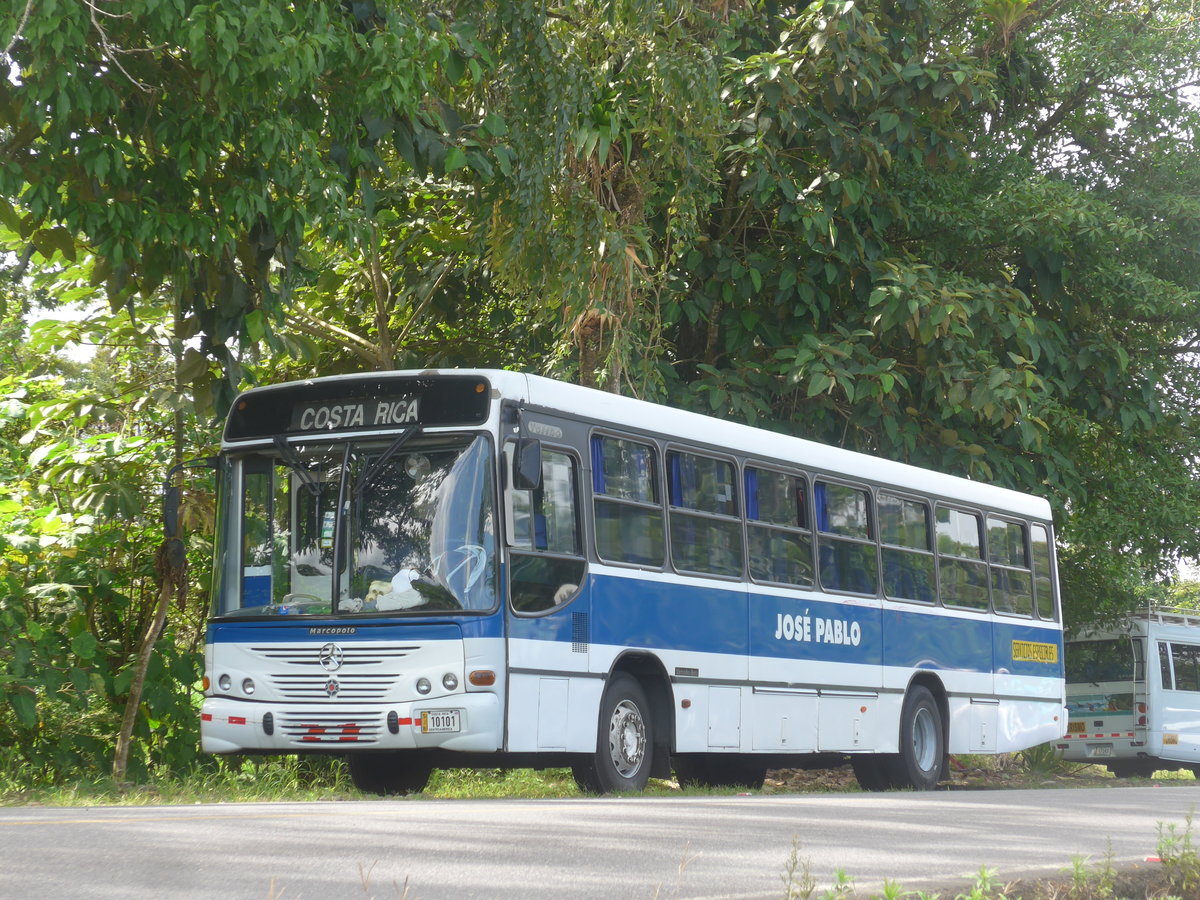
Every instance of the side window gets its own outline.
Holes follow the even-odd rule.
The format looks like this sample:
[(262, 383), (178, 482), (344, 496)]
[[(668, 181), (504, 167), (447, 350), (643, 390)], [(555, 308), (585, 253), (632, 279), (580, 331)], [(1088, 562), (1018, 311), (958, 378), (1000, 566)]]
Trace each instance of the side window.
[(562, 451), (545, 448), (542, 452), (542, 477), (540, 487), (532, 491), (511, 490), (511, 603), (517, 611), (536, 612), (554, 608), (575, 596), (581, 586), (585, 567), (583, 558), (578, 499), (576, 459)]
[(727, 461), (681, 452), (670, 452), (668, 457), (671, 545), (672, 563), (677, 570), (736, 577), (743, 573), (742, 530), (735, 489), (736, 478), (733, 464)]
[[(275, 478), (270, 464), (257, 460), (248, 460), (244, 467), (243, 488), (242, 606), (268, 606), (273, 600), (273, 593), (279, 593), (279, 584), (275, 585), (273, 591), (275, 531), (276, 517), (273, 507)], [(288, 510), (285, 502), (283, 509)]]
[(1172, 674), (1170, 644), (1163, 642), (1158, 643), (1160, 669), (1162, 685), (1163, 689), (1170, 690), (1174, 689), (1174, 679)]
[(542, 483), (538, 489), (531, 491), (512, 490), (513, 527), (511, 544), (516, 548), (577, 555), (582, 554), (576, 491), (576, 465), (574, 459), (565, 452), (545, 448), (542, 453)]
[(803, 478), (771, 470), (747, 467), (744, 474), (750, 576), (757, 581), (806, 586), (813, 585), (813, 550), (811, 528), (808, 520), (807, 483)]
[(814, 490), (818, 535), (818, 558), (821, 583), (827, 590), (873, 595), (878, 592), (877, 552), (871, 531), (869, 494), (867, 490), (818, 480)]
[(932, 543), (931, 512), (926, 503), (881, 492), (876, 497), (882, 558), (884, 594), (890, 598), (930, 603), (936, 602), (936, 575)]
[(1174, 674), (1174, 689), (1179, 691), (1200, 692), (1200, 646), (1172, 643), (1171, 651)]
[(939, 577), (941, 598), (945, 605), (986, 611), (988, 607), (988, 584), (987, 565), (982, 556), (982, 538), (979, 514), (938, 506), (936, 520)]
[(657, 453), (652, 445), (621, 438), (597, 435), (592, 438), (593, 485), (597, 552), (601, 559), (657, 567), (664, 565), (664, 535)]
[(1033, 617), (1033, 588), (1028, 551), (1026, 545), (1026, 529), (1024, 524), (988, 517), (987, 522), (988, 546), (993, 604), (997, 612)]
[(1031, 549), (1035, 595), (1038, 614), (1041, 619), (1051, 621), (1057, 620), (1051, 565), (1051, 548), (1048, 529), (1043, 525), (1035, 524), (1030, 527)]

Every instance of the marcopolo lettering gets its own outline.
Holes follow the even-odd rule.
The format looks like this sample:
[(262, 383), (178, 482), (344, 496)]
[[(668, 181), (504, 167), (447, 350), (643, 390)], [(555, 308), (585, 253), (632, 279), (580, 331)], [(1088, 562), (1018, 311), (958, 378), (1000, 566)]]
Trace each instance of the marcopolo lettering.
[(807, 610), (801, 615), (777, 614), (777, 625), (774, 636), (776, 640), (859, 646), (862, 639), (861, 623), (841, 619), (811, 616)]
[(359, 402), (335, 400), (322, 403), (307, 404), (297, 407), (293, 414), (292, 429), (303, 431), (329, 431), (346, 429), (403, 425), (419, 421), (419, 397), (403, 397), (396, 399), (375, 400)]

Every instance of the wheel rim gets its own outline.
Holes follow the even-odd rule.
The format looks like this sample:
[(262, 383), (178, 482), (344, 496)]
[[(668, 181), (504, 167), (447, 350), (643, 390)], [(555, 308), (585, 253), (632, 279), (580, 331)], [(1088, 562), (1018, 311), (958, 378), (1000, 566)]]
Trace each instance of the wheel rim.
[(913, 757), (920, 770), (926, 772), (931, 771), (935, 765), (939, 753), (937, 724), (932, 710), (925, 706), (921, 706), (917, 710), (914, 718), (912, 731)]
[(624, 778), (631, 778), (637, 773), (645, 757), (645, 724), (639, 708), (630, 700), (623, 700), (614, 709), (609, 728), (609, 751), (613, 765), (619, 775)]

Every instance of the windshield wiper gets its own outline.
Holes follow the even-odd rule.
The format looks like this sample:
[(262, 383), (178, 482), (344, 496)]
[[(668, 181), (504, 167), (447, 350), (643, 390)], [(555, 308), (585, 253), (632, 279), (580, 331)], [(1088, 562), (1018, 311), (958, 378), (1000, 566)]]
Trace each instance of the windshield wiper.
[(273, 440), (278, 452), (292, 471), (296, 473), (303, 485), (315, 496), (319, 496), (321, 492), (321, 485), (314, 477), (284, 436), (276, 435)]
[(414, 426), (401, 432), (385, 450), (366, 468), (354, 490), (354, 499), (359, 501), (365, 491), (381, 473), (387, 463), (403, 445), (420, 432), (420, 427)]

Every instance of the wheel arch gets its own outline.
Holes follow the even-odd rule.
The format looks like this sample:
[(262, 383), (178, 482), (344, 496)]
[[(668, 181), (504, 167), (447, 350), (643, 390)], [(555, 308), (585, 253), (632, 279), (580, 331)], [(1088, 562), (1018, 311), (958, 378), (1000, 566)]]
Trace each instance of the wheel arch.
[(636, 679), (644, 691), (651, 708), (649, 712), (653, 726), (653, 752), (651, 777), (668, 779), (672, 776), (670, 756), (675, 739), (675, 718), (673, 714), (673, 702), (669, 676), (661, 660), (649, 653), (631, 651), (623, 654), (616, 659), (608, 674), (606, 681), (619, 674), (627, 674)]
[(910, 680), (906, 689), (905, 698), (912, 692), (913, 688), (918, 686), (926, 688), (930, 693), (938, 707), (938, 711), (942, 721), (942, 751), (943, 765), (942, 778), (948, 777), (948, 749), (950, 745), (950, 730), (951, 726), (948, 696), (945, 686), (939, 677), (934, 672), (916, 672)]

